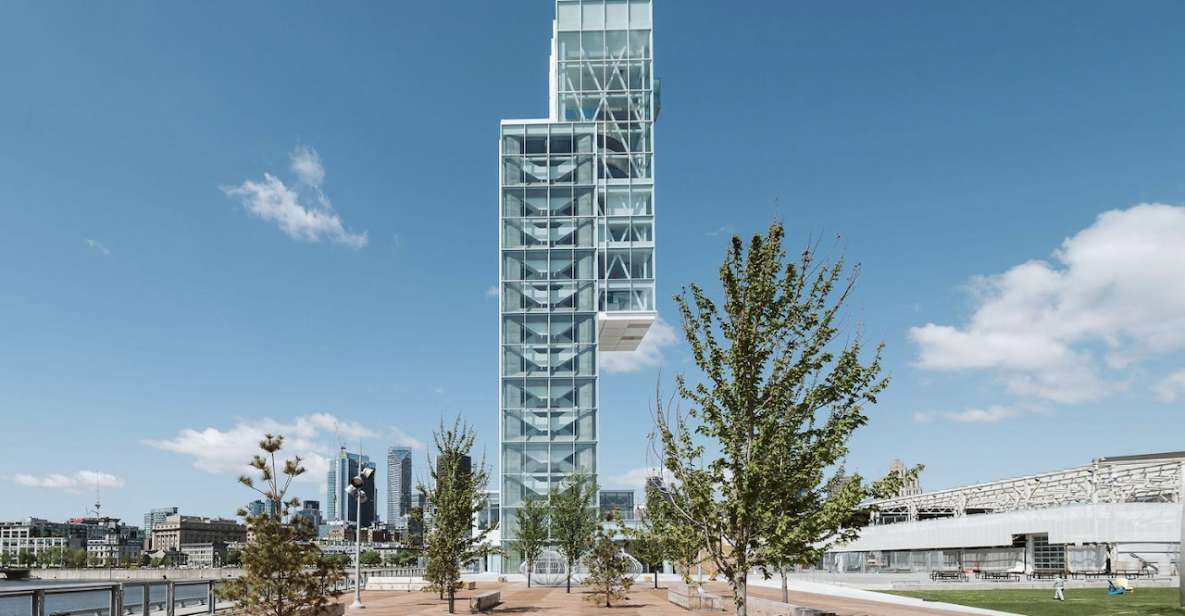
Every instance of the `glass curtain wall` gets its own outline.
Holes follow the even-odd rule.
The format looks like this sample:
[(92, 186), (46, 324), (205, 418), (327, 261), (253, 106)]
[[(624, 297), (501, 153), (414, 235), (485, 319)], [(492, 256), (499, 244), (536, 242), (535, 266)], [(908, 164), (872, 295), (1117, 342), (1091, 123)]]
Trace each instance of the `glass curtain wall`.
[[(501, 251), (501, 456), (502, 541), (514, 540), (517, 510), (527, 498), (546, 498), (550, 490), (575, 471), (597, 474), (598, 312), (646, 312), (654, 310), (654, 276), (653, 124), (655, 116), (650, 0), (557, 0), (552, 108), (550, 120), (503, 121), (501, 132)], [(503, 572), (517, 572), (519, 557), (508, 549)]]

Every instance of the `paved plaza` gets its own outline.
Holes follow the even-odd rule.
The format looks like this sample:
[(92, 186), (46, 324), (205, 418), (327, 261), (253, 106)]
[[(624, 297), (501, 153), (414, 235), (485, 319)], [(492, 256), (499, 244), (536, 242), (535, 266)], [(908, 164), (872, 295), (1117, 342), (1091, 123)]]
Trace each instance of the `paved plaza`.
[[(497, 614), (531, 614), (559, 616), (689, 616), (693, 613), (667, 602), (665, 589), (656, 590), (648, 586), (635, 586), (627, 599), (610, 609), (599, 607), (585, 599), (586, 587), (574, 587), (570, 595), (561, 587), (526, 587), (525, 583), (504, 583), (480, 582), (476, 590), (462, 590), (457, 594), (456, 614), (468, 614), (468, 598), (478, 593), (494, 590), (501, 590), (503, 603), (490, 613)], [(791, 592), (791, 601), (798, 604), (832, 611), (841, 616), (966, 616), (965, 612), (935, 610), (856, 599), (796, 592)], [(367, 616), (419, 616), (447, 614), (447, 604), (435, 595), (424, 592), (363, 592)], [(751, 595), (778, 600), (781, 591), (767, 588), (753, 588)], [(708, 584), (708, 591), (728, 597), (730, 592), (725, 584)], [(346, 596), (341, 599), (348, 604), (353, 596)]]

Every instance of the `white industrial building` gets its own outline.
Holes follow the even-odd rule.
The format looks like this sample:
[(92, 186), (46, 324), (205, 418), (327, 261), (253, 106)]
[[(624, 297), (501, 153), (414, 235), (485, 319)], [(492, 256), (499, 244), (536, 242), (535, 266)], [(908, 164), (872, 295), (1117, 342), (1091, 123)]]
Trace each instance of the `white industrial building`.
[(1185, 452), (1099, 458), (1090, 464), (1063, 470), (931, 492), (915, 492), (875, 502), (877, 510), (859, 538), (832, 550), (821, 565), (835, 572), (899, 572), (949, 570), (1030, 573), (1065, 571), (1076, 573), (1120, 572), (1165, 575), (1177, 574), (1182, 532), (1182, 487)]

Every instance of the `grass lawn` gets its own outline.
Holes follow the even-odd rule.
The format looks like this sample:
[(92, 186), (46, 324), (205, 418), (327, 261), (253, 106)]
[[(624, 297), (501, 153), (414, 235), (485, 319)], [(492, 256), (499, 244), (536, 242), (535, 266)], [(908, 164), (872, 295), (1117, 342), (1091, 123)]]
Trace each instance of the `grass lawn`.
[(896, 591), (892, 594), (981, 608), (997, 610), (1030, 616), (1185, 616), (1185, 610), (1178, 607), (1178, 588), (1139, 588), (1133, 593), (1114, 597), (1108, 596), (1105, 588), (1075, 589), (1065, 589), (1065, 602), (1054, 601), (1052, 584), (1050, 589), (938, 590), (932, 591)]

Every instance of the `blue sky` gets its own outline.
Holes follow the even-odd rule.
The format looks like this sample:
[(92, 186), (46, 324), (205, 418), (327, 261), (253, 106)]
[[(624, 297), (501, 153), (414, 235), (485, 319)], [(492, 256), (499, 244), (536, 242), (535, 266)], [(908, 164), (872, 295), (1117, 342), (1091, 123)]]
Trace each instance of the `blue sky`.
[[(437, 418), (460, 413), (477, 427), (491, 462), (496, 455), (497, 307), (486, 291), (497, 282), (496, 139), (498, 119), (545, 116), (550, 1), (406, 3), (4, 3), (0, 8), (0, 468), (0, 518), (80, 515), (101, 483), (105, 511), (137, 521), (147, 508), (176, 505), (194, 514), (230, 514), (250, 496), (232, 482), (243, 444), (264, 428), (285, 431), (306, 453), (328, 455), (339, 437), (381, 454), (388, 444), (428, 442)], [(926, 465), (925, 489), (1089, 462), (1092, 457), (1183, 448), (1185, 398), (1185, 163), (1185, 46), (1178, 33), (1185, 6), (1176, 2), (876, 3), (656, 2), (656, 72), (663, 80), (664, 109), (657, 129), (660, 314), (674, 320), (672, 294), (688, 281), (712, 282), (729, 232), (752, 233), (780, 216), (795, 246), (816, 238), (864, 268), (848, 317), (870, 341), (884, 341), (892, 384), (854, 444), (848, 468), (881, 474), (893, 458)], [(607, 486), (629, 485), (644, 465), (654, 379), (690, 369), (683, 344), (659, 335), (602, 381), (602, 472)], [(274, 198), (272, 210), (247, 211), (243, 198)], [(296, 202), (320, 217), (283, 220)], [(295, 491), (311, 499), (320, 492), (318, 477)]]

